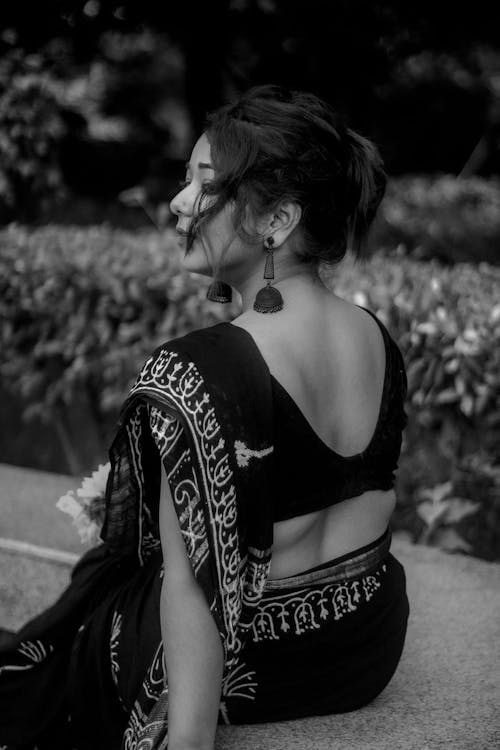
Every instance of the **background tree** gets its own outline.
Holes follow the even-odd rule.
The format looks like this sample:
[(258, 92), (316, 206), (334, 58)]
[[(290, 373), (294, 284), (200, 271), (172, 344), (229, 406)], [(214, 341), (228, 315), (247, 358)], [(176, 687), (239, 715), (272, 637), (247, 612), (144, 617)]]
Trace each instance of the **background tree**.
[(484, 0), (471, 7), (450, 2), (409, 4), (360, 0), (221, 0), (212, 3), (189, 1), (165, 6), (150, 0), (57, 0), (41, 4), (20, 0), (1, 9), (3, 57), (16, 52), (26, 56), (36, 53), (43, 62), (44, 75), (52, 77), (64, 126), (52, 146), (66, 183), (76, 194), (89, 196), (101, 202), (110, 201), (125, 189), (142, 182), (154, 202), (162, 201), (176, 183), (190, 142), (202, 127), (205, 113), (254, 83), (273, 82), (310, 90), (330, 101), (358, 129), (375, 139), (381, 146), (390, 174), (436, 172), (493, 174), (498, 171), (499, 92), (500, 57), (493, 19)]

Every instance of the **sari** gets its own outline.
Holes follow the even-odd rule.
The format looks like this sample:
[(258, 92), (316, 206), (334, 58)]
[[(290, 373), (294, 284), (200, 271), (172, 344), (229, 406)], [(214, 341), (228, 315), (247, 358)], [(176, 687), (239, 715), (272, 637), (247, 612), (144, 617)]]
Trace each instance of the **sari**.
[[(0, 704), (9, 708), (0, 719), (0, 743), (8, 750), (83, 749), (162, 750), (168, 746), (168, 687), (159, 622), (159, 595), (164, 568), (159, 532), (160, 460), (164, 466), (188, 559), (217, 627), (223, 648), (224, 662), (219, 723), (249, 723), (350, 710), (369, 701), (384, 688), (396, 668), (403, 646), (408, 611), (402, 566), (389, 554), (390, 533), (352, 554), (287, 579), (269, 581), (273, 539), (273, 411), (271, 377), (267, 365), (235, 325), (222, 323), (181, 336), (157, 348), (145, 363), (123, 405), (109, 452), (111, 468), (106, 487), (106, 512), (100, 545), (86, 553), (74, 568), (70, 585), (53, 606), (30, 622), (0, 648)], [(314, 692), (307, 671), (313, 649), (320, 660), (326, 652), (332, 657)], [(264, 690), (260, 702), (254, 699), (259, 671)], [(302, 683), (302, 705), (292, 698)], [(273, 664), (267, 680), (270, 692), (265, 692), (265, 668)], [(348, 674), (355, 675), (346, 693), (344, 687)], [(335, 685), (335, 697), (328, 693), (328, 681)], [(358, 619), (357, 628), (345, 622), (349, 617)]]
[[(143, 567), (160, 545), (158, 523), (160, 475), (152, 433), (148, 423), (148, 405), (160, 409), (165, 429), (161, 458), (167, 475), (189, 561), (219, 630), (224, 653), (223, 681), (227, 681), (236, 666), (269, 573), (272, 543), (272, 498), (270, 494), (272, 465), (272, 420), (271, 387), (265, 362), (255, 358), (240, 337), (226, 334), (228, 324), (218, 324), (167, 342), (150, 355), (123, 405), (109, 453), (111, 467), (106, 490), (106, 514), (102, 534), (108, 567), (115, 571), (118, 560), (128, 575), (135, 566)], [(168, 685), (154, 680), (143, 689), (152, 705), (148, 716), (139, 703), (133, 711), (123, 739), (125, 749), (141, 745), (147, 735), (149, 747), (160, 747), (168, 734), (165, 720), (168, 703)], [(39, 650), (33, 665), (50, 659), (57, 646), (48, 639), (36, 638), (37, 628), (19, 633), (16, 662), (8, 664), (3, 656), (0, 678), (10, 672), (18, 675), (28, 668), (30, 657), (22, 643), (36, 643)], [(84, 612), (97, 606), (90, 592), (71, 592)], [(161, 658), (161, 648), (152, 658), (152, 672)], [(69, 618), (78, 604), (71, 602)], [(73, 597), (67, 593), (66, 603)]]

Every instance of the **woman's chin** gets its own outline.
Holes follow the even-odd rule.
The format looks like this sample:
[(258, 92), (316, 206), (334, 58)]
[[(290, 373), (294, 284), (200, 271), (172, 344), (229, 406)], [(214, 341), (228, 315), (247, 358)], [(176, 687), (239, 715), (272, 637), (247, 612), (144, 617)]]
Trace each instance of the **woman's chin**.
[(197, 273), (206, 276), (212, 276), (214, 271), (208, 266), (206, 257), (203, 252), (202, 257), (195, 250), (191, 250), (187, 255), (184, 249), (181, 256), (181, 264), (188, 272)]

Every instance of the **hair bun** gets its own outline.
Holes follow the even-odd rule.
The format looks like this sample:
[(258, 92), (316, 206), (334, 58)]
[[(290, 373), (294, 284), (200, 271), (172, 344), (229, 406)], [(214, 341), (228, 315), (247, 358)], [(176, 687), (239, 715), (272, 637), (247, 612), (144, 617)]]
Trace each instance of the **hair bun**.
[(302, 214), (297, 230), (296, 252), (303, 262), (314, 264), (337, 264), (342, 260), (348, 247), (359, 258), (365, 236), (384, 193), (386, 178), (379, 152), (371, 142), (345, 126), (335, 111), (325, 102), (313, 94), (291, 90), (272, 85), (252, 88), (235, 101), (215, 111), (207, 119), (206, 132), (217, 174), (212, 188), (216, 199), (199, 215), (200, 226), (211, 220), (230, 200), (233, 204), (232, 218), (235, 228), (244, 239), (259, 241), (258, 237), (249, 237), (244, 230), (244, 218), (249, 207), (256, 217), (271, 212), (283, 201), (291, 201), (300, 205)]

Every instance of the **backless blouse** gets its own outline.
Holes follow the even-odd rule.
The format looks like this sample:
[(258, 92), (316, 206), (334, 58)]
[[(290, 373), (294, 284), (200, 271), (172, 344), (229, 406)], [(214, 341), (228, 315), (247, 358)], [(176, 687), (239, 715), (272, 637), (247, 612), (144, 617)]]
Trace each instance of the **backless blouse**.
[(393, 487), (402, 443), (402, 433), (408, 421), (404, 408), (407, 389), (407, 381), (403, 357), (399, 348), (381, 321), (371, 311), (366, 310), (377, 322), (382, 332), (385, 345), (386, 364), (380, 409), (375, 429), (368, 446), (361, 453), (346, 457), (342, 456), (327, 446), (314, 430), (296, 403), (283, 386), (271, 374), (274, 409), (274, 452), (276, 485), (274, 489), (274, 522), (310, 513), (330, 506), (369, 490), (388, 490)]

